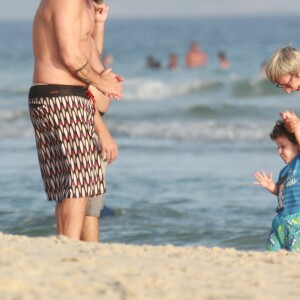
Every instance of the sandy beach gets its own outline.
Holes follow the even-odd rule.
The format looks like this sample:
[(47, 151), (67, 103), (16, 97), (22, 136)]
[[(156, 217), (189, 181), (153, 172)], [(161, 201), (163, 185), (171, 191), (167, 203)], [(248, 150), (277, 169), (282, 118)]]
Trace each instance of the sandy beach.
[(31, 238), (23, 236), (9, 235), (0, 233), (0, 247), (0, 299), (106, 299), (140, 299), (228, 299), (298, 299), (300, 295), (300, 258), (299, 254), (282, 251), (278, 253), (254, 252), (244, 252), (229, 248), (225, 249), (218, 248), (162, 246), (107, 244), (87, 243), (72, 241), (63, 237)]

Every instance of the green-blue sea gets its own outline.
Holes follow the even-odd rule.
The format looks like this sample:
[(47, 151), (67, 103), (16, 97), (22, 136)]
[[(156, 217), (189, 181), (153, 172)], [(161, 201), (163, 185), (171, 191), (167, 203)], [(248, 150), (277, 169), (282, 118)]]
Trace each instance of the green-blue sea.
[[(108, 168), (106, 206), (113, 210), (113, 215), (101, 218), (101, 238), (103, 242), (162, 245), (166, 244), (214, 246), (263, 251), (277, 203), (276, 198), (261, 188), (253, 185), (255, 171), (263, 169), (273, 173), (275, 180), (284, 163), (277, 154), (277, 148), (268, 135), (282, 110), (291, 109), (300, 114), (300, 94), (286, 95), (263, 78), (261, 74), (261, 64), (278, 48), (291, 44), (295, 47), (300, 47), (300, 19), (296, 17), (228, 17), (218, 18), (107, 20), (104, 52), (114, 55), (113, 70), (125, 77), (124, 88), (124, 100), (113, 103), (104, 119), (120, 147), (119, 159)], [(55, 235), (54, 203), (47, 202), (39, 170), (33, 129), (28, 115), (27, 94), (32, 80), (33, 60), (31, 46), (31, 22), (0, 22), (0, 231), (6, 233), (31, 236), (46, 236)], [(196, 41), (208, 57), (208, 66), (191, 70), (184, 67), (184, 57), (192, 41)], [(219, 69), (217, 55), (219, 51), (225, 51), (230, 61), (230, 68), (224, 71)], [(166, 68), (169, 53), (176, 53), (179, 60), (179, 68), (173, 72)], [(145, 67), (146, 58), (151, 55), (161, 62), (162, 68), (157, 71)]]

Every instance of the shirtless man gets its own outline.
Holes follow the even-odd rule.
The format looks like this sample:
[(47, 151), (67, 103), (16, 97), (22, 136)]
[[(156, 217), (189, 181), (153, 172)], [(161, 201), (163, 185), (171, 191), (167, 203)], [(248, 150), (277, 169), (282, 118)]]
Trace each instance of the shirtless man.
[(207, 65), (207, 57), (205, 52), (201, 51), (200, 50), (196, 42), (192, 42), (190, 46), (190, 48), (186, 56), (185, 61), (185, 66), (188, 68), (195, 68)]
[(39, 161), (47, 199), (56, 201), (56, 215), (57, 233), (77, 240), (87, 240), (83, 237), (86, 210), (89, 200), (106, 192), (100, 160), (93, 137), (95, 132), (101, 137), (101, 119), (92, 95), (86, 88), (91, 84), (108, 97), (119, 100), (122, 96), (122, 78), (118, 75), (114, 74), (111, 69), (103, 69), (92, 35), (95, 24), (95, 11), (92, 0), (41, 0), (33, 22), (33, 41), (34, 63), (33, 85), (29, 92), (29, 112), (34, 127)]

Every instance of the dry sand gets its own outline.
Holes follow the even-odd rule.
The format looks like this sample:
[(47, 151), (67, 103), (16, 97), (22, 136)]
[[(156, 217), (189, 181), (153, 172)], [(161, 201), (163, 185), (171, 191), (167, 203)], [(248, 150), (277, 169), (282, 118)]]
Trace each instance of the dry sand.
[(238, 251), (234, 249), (207, 248), (203, 247), (151, 246), (146, 245), (140, 246), (113, 244), (83, 243), (69, 240), (63, 237), (33, 238), (22, 236), (8, 235), (0, 233), (0, 299), (26, 299), (30, 300), (57, 299), (102, 299), (106, 300), (115, 299), (136, 299), (140, 300), (153, 299), (157, 300), (218, 299), (259, 299), (263, 300), (272, 299), (300, 299), (300, 254), (283, 251), (276, 253)]

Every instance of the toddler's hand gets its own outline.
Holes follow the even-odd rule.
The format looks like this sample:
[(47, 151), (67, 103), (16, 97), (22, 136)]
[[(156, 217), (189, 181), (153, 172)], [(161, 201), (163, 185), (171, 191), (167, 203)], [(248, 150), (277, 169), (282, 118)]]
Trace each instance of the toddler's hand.
[(272, 173), (268, 174), (270, 175), (268, 177), (264, 170), (262, 170), (260, 174), (260, 172), (255, 172), (254, 176), (257, 180), (257, 181), (252, 183), (255, 185), (259, 185), (263, 187), (268, 189), (273, 183), (272, 177), (273, 177)]

